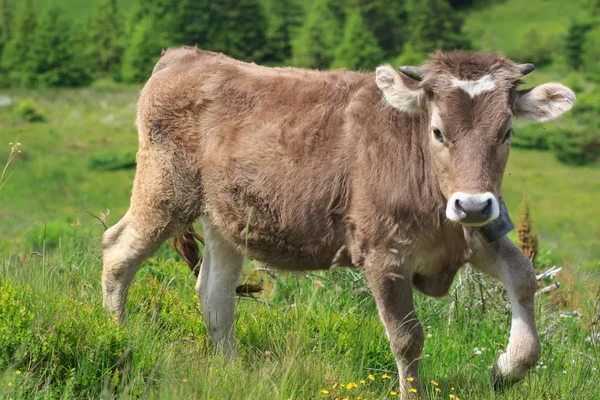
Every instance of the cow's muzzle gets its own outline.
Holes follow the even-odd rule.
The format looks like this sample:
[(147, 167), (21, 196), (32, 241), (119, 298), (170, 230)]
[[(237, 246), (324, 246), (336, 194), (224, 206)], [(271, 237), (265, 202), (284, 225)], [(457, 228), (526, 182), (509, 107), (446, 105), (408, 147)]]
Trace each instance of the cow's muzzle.
[(499, 206), (498, 201), (494, 195), (489, 192), (473, 194), (469, 194), (461, 192), (455, 192), (450, 198), (447, 203), (446, 214), (447, 218), (453, 221), (459, 222), (466, 226), (481, 226), (499, 217)]

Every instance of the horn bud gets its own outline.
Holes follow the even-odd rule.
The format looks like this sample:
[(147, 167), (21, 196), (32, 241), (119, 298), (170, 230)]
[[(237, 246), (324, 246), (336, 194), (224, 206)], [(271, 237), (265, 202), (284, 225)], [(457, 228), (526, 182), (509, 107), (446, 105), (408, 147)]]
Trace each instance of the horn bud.
[(424, 77), (424, 73), (420, 68), (412, 66), (401, 66), (400, 68), (399, 66), (399, 71), (410, 78), (417, 81), (421, 81)]
[(525, 63), (527, 64), (518, 64), (518, 68), (522, 75), (523, 76), (524, 76), (532, 72), (535, 68), (535, 66), (534, 65), (530, 63)]

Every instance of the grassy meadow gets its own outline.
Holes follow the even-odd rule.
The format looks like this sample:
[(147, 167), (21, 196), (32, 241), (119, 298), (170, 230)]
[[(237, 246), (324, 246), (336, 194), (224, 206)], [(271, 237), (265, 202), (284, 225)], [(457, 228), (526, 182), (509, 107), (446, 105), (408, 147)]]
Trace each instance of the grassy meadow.
[[(265, 271), (259, 261), (246, 260), (243, 282), (262, 283), (265, 290), (254, 298), (238, 298), (236, 314), (240, 359), (226, 364), (209, 346), (201, 308), (194, 294), (195, 277), (169, 245), (165, 245), (139, 270), (129, 293), (127, 326), (122, 326), (102, 308), (100, 239), (105, 225), (112, 226), (126, 212), (135, 170), (137, 135), (134, 123), (139, 86), (98, 79), (89, 87), (77, 89), (0, 89), (0, 379), (1, 399), (328, 399), (399, 399), (396, 365), (362, 272), (348, 269), (306, 274)], [(435, 299), (415, 294), (416, 308), (426, 334), (420, 372), (427, 399), (479, 400), (514, 399), (575, 400), (600, 398), (600, 162), (578, 167), (559, 163), (552, 151), (524, 150), (526, 124), (518, 123), (502, 191), (514, 222), (518, 224), (522, 197), (528, 197), (535, 230), (540, 237), (539, 272), (555, 265), (563, 267), (556, 277), (540, 282), (540, 288), (560, 282), (560, 289), (538, 296), (535, 311), (542, 344), (542, 357), (525, 379), (502, 392), (495, 392), (489, 379), (493, 362), (506, 347), (510, 328), (510, 307), (504, 288), (467, 267), (459, 273), (447, 298)], [(473, 50), (501, 51), (519, 62), (536, 62), (539, 68), (525, 79), (531, 85), (556, 80), (572, 86), (589, 110), (578, 116), (571, 113), (553, 123), (552, 132), (598, 132), (600, 124), (595, 118), (597, 84), (582, 67), (577, 72), (565, 62), (564, 39), (573, 21), (590, 21), (589, 0), (503, 0), (455, 1), (466, 20), (459, 33), (470, 41)], [(109, 41), (87, 40), (86, 44), (110, 43), (131, 50), (132, 65), (143, 66), (164, 44), (153, 41), (164, 33), (155, 22), (144, 24), (131, 18), (134, 9), (149, 13), (168, 1), (118, 0), (117, 26), (125, 26), (136, 35)], [(63, 14), (77, 29), (91, 26), (100, 0), (60, 0)], [(298, 1), (307, 12), (305, 26), (331, 26), (339, 16), (310, 12), (317, 0)], [(290, 12), (276, 0), (261, 0), (273, 17)], [(234, 25), (214, 24), (232, 31), (253, 28), (242, 23), (252, 19), (245, 10)], [(62, 28), (46, 17), (46, 28), (33, 37), (46, 39)], [(299, 32), (286, 31), (290, 54), (279, 61), (290, 64)], [(385, 2), (358, 1), (380, 17), (390, 11), (377, 8)], [(123, 79), (122, 68), (98, 71), (96, 76)], [(14, 3), (17, 18), (28, 8), (25, 1), (0, 2), (0, 8)], [(53, 2), (32, 0), (36, 16)], [(317, 47), (328, 32), (318, 30), (308, 48)], [(402, 15), (397, 20), (408, 26), (425, 26)], [(251, 34), (239, 31), (231, 46)], [(166, 20), (187, 15), (187, 11), (164, 16)], [(99, 23), (94, 30), (116, 32)], [(397, 55), (388, 54), (390, 63), (397, 64)], [(453, 21), (435, 18), (439, 26)], [(2, 172), (6, 160), (13, 156), (12, 163)], [(28, 51), (31, 58), (44, 52)], [(223, 2), (196, 2), (218, 6)], [(352, 4), (335, 0), (331, 5)]]
[[(134, 171), (130, 162), (138, 140), (133, 120), (139, 87), (118, 86), (100, 81), (90, 88), (38, 91), (9, 90), (0, 94), (9, 97), (13, 105), (0, 108), (0, 160), (8, 159), (9, 143), (18, 138), (22, 149), (9, 169), (11, 176), (0, 195), (0, 396), (13, 399), (122, 398), (274, 399), (397, 398), (395, 364), (373, 302), (361, 273), (346, 269), (314, 274), (264, 273), (256, 261), (247, 260), (244, 280), (262, 281), (267, 290), (256, 299), (238, 300), (236, 333), (242, 358), (227, 365), (210, 351), (200, 307), (193, 293), (194, 277), (174, 252), (166, 245), (140, 269), (130, 293), (127, 325), (123, 328), (101, 309), (101, 225), (90, 213), (113, 225), (126, 210)], [(544, 356), (524, 381), (501, 393), (494, 392), (489, 382), (490, 366), (506, 344), (510, 323), (507, 298), (502, 287), (467, 269), (459, 275), (449, 297), (438, 301), (417, 295), (418, 311), (427, 335), (421, 371), (428, 398), (491, 399), (600, 399), (600, 357), (597, 296), (598, 280), (588, 271), (598, 266), (600, 227), (596, 198), (600, 191), (599, 166), (579, 168), (563, 166), (549, 153), (514, 149), (505, 180), (504, 193), (515, 220), (523, 193), (528, 194), (542, 245), (544, 262), (568, 267), (556, 277), (563, 285), (558, 294), (540, 296), (536, 306)], [(27, 97), (36, 101), (47, 122), (27, 123), (16, 115), (16, 104)]]

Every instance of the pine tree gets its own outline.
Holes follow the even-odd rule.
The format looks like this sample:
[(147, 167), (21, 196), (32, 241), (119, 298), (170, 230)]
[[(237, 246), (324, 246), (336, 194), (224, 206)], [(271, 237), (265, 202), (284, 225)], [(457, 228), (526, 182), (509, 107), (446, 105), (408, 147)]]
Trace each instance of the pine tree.
[(402, 51), (404, 43), (406, 39), (406, 31), (405, 0), (353, 0), (360, 9), (366, 26), (373, 34), (377, 38), (378, 44), (385, 56), (390, 57), (396, 56)]
[(280, 63), (288, 61), (291, 57), (292, 53), (292, 40), (302, 23), (304, 16), (304, 9), (300, 3), (296, 0), (266, 0), (265, 7), (268, 24), (268, 27), (266, 35), (268, 40), (264, 61), (267, 63)]
[(173, 39), (175, 21), (180, 2), (177, 0), (135, 0), (132, 6), (132, 10), (127, 25), (126, 36), (130, 41), (137, 29), (137, 25), (143, 20), (149, 19), (153, 21), (154, 25), (154, 30), (156, 34), (160, 34), (164, 40)]
[(12, 35), (13, 15), (13, 5), (12, 1), (8, 0), (0, 0), (0, 58), (2, 54), (5, 47), (10, 40)]
[[(577, 68), (585, 72), (585, 76), (596, 82), (600, 82), (600, 54), (598, 51), (600, 44), (600, 27), (596, 27), (586, 32), (583, 43), (581, 45), (581, 51), (577, 59), (568, 61), (573, 62), (573, 67), (577, 66)], [(593, 147), (591, 147), (589, 151), (593, 151)]]
[(299, 67), (322, 68), (328, 68), (331, 64), (334, 58), (336, 48), (339, 44), (342, 30), (339, 18), (339, 12), (335, 6), (337, 4), (335, 0), (315, 0), (302, 27), (300, 29), (296, 38), (292, 43), (292, 61), (294, 65)]
[(406, 11), (408, 18), (407, 24), (408, 40), (404, 47), (419, 54), (425, 54), (436, 49), (446, 50), (456, 48), (469, 48), (469, 41), (460, 35), (463, 22), (463, 18), (451, 8), (448, 0), (406, 0)]
[(68, 87), (86, 85), (91, 81), (91, 75), (83, 64), (80, 49), (73, 35), (74, 31), (62, 14), (61, 9), (52, 1), (41, 15), (37, 29), (27, 53), (27, 58), (23, 65), (23, 72), (21, 78), (21, 84), (30, 87), (52, 87), (59, 86)]
[(377, 40), (374, 35), (370, 32), (366, 26), (360, 11), (356, 9), (347, 14), (343, 40), (336, 50), (336, 57), (332, 67), (336, 68), (343, 67), (351, 69), (367, 68), (368, 69), (374, 68), (382, 61), (382, 52), (378, 45)]
[(593, 16), (596, 17), (600, 16), (600, 0), (587, 0), (585, 5), (584, 5), (586, 10)]
[(206, 48), (210, 50), (222, 52), (235, 58), (250, 61), (261, 61), (266, 45), (266, 18), (261, 3), (257, 0), (221, 0), (210, 3), (210, 25), (207, 33)]
[(26, 61), (32, 41), (36, 34), (36, 17), (33, 7), (32, 0), (24, 0), (23, 4), (23, 8), (16, 21), (14, 30), (11, 39), (6, 45), (2, 54), (1, 67), (7, 71), (8, 79), (10, 85), (18, 85), (20, 80), (22, 68)]
[(149, 78), (154, 66), (159, 58), (162, 49), (167, 47), (167, 40), (155, 29), (156, 23), (152, 17), (147, 16), (137, 24), (130, 41), (129, 45), (124, 52), (121, 72), (123, 80), (127, 82), (136, 83), (143, 82)]
[(86, 56), (90, 64), (93, 68), (95, 72), (103, 72), (108, 73), (115, 72), (120, 65), (123, 51), (122, 34), (122, 20), (117, 7), (117, 0), (100, 0), (97, 4), (95, 9), (92, 13), (89, 23), (88, 45), (86, 51)]
[[(582, 63), (584, 56), (584, 47), (586, 40), (587, 33), (591, 29), (592, 25), (587, 22), (572, 21), (568, 29), (567, 35), (565, 39), (565, 56), (567, 64), (572, 69), (577, 70), (582, 69)], [(591, 50), (596, 54), (596, 48)]]
[(174, 15), (171, 29), (173, 33), (172, 37), (176, 45), (196, 45), (203, 46), (206, 44), (208, 29), (211, 20), (209, 12), (209, 1), (205, 0), (181, 0), (176, 10)]

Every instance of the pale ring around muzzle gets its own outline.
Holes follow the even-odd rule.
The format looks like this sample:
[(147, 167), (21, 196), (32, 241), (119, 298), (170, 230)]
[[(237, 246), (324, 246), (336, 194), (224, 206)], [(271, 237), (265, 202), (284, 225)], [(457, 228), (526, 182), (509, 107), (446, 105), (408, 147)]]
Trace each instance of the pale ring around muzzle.
[(462, 192), (454, 192), (448, 200), (447, 204), (446, 213), (447, 218), (453, 221), (458, 222), (466, 226), (481, 226), (497, 218), (500, 213), (499, 203), (493, 193), (489, 192), (471, 194)]

